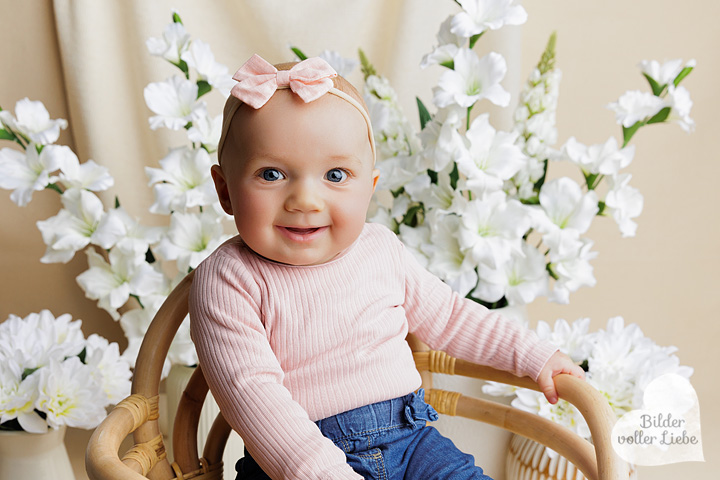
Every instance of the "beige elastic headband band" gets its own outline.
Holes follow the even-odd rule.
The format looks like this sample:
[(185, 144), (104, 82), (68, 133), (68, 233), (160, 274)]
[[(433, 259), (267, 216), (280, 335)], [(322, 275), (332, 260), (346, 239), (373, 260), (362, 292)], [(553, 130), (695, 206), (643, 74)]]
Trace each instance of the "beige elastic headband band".
[[(222, 150), (228, 134), (230, 125), (234, 116), (238, 109), (243, 103), (241, 100), (231, 95), (229, 96), (224, 108), (222, 130), (220, 140), (218, 146), (218, 160), (222, 159)], [(375, 165), (376, 159), (376, 152), (373, 132), (369, 115), (359, 102), (351, 96), (344, 92), (332, 86), (328, 92), (346, 101), (358, 110), (365, 120), (368, 130), (368, 135), (371, 147), (373, 160), (373, 165)], [(287, 86), (281, 86), (277, 89), (287, 89)]]

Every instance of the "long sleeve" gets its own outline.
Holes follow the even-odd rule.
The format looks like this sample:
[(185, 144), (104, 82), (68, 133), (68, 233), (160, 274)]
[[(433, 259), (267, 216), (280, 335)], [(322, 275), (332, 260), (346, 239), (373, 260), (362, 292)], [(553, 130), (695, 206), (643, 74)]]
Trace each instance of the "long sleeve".
[(469, 299), (463, 298), (438, 278), (423, 268), (406, 248), (400, 243), (401, 254), (406, 266), (406, 294), (405, 309), (408, 317), (409, 329), (432, 348), (444, 351), (455, 357), (511, 372), (519, 376), (527, 375), (536, 380), (542, 368), (557, 349), (553, 344), (543, 341), (533, 332)]
[(284, 372), (270, 346), (260, 315), (260, 288), (253, 279), (237, 262), (220, 255), (212, 258), (198, 268), (193, 284), (190, 300), (191, 332), (209, 386), (228, 422), (242, 436), (249, 451), (267, 474), (273, 479), (358, 479), (363, 478), (347, 465), (344, 453), (325, 437), (283, 385)]

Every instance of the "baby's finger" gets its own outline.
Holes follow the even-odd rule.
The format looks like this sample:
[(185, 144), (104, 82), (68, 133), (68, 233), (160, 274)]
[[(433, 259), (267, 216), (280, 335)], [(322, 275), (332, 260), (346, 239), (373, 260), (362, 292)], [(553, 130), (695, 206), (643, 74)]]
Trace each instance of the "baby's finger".
[(549, 403), (553, 404), (557, 403), (557, 393), (554, 382), (551, 375), (543, 375), (538, 378), (538, 384), (542, 392), (545, 396)]

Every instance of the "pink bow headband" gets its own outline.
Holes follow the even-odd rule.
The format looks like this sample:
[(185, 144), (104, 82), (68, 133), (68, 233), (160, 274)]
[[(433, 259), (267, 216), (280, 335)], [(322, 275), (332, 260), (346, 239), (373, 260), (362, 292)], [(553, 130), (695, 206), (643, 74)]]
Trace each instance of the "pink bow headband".
[(218, 148), (219, 159), (232, 118), (239, 107), (244, 103), (255, 109), (261, 108), (274, 94), (279, 89), (289, 89), (300, 97), (306, 103), (316, 100), (327, 93), (337, 96), (353, 105), (363, 116), (367, 124), (373, 157), (375, 163), (375, 146), (370, 119), (365, 109), (356, 99), (344, 92), (334, 87), (333, 78), (338, 76), (337, 72), (324, 60), (318, 57), (309, 58), (296, 64), (289, 70), (278, 70), (271, 64), (255, 53), (250, 59), (246, 61), (234, 75), (233, 79), (239, 82), (231, 89), (231, 96), (225, 106), (222, 132)]

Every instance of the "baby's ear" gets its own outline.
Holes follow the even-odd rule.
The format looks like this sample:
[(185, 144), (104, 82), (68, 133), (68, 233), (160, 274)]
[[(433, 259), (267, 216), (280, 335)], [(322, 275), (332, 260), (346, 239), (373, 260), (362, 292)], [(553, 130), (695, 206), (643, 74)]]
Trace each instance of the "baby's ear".
[(211, 173), (219, 200), (220, 203), (224, 211), (229, 215), (233, 215), (232, 205), (228, 188), (224, 173), (220, 165), (213, 165), (211, 169)]

